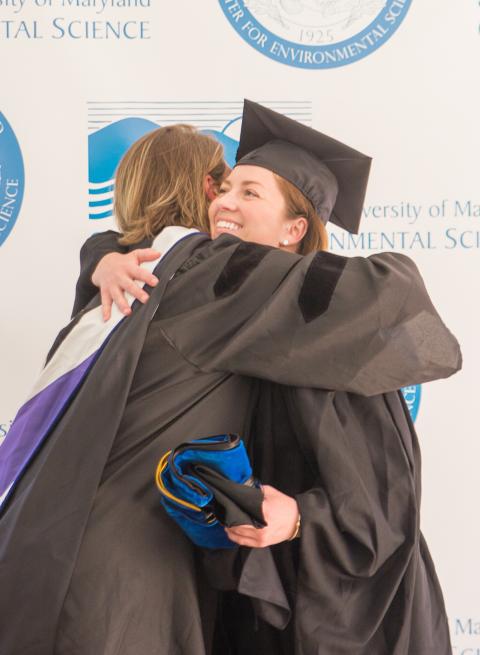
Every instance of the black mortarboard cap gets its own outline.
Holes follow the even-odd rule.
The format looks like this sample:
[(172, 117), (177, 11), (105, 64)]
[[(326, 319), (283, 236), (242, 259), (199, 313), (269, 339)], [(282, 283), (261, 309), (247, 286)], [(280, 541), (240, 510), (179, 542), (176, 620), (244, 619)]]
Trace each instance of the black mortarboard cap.
[(257, 165), (268, 169), (291, 182), (310, 200), (324, 223), (330, 221), (352, 233), (358, 233), (371, 163), (371, 158), (324, 134), (283, 115), (252, 101), (245, 100), (244, 105), (240, 141), (236, 157), (237, 165)]

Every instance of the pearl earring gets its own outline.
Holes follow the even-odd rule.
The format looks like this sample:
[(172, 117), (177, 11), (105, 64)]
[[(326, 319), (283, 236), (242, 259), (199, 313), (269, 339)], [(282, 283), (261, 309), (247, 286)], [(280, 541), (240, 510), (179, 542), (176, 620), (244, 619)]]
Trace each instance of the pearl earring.
[(281, 243), (281, 245), (286, 246), (290, 245), (289, 244), (289, 241), (286, 239), (284, 239)]

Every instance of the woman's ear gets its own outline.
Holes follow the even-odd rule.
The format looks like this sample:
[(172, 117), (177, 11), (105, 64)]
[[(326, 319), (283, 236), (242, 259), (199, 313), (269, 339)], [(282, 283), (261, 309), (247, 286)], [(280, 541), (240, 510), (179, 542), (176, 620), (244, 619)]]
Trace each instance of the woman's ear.
[(288, 228), (288, 235), (289, 245), (295, 245), (300, 243), (305, 236), (308, 230), (308, 220), (304, 217), (299, 217), (290, 220)]
[(217, 196), (217, 185), (214, 179), (211, 175), (207, 174), (205, 177), (204, 186), (204, 190), (207, 197), (210, 202), (214, 200)]

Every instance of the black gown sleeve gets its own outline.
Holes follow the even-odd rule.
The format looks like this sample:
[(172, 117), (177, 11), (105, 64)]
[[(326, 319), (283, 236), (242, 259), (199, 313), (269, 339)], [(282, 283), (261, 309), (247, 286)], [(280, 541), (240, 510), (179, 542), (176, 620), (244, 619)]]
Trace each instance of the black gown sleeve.
[[(330, 393), (309, 389), (285, 389), (285, 400), (304, 454), (316, 469), (317, 479), (314, 487), (296, 496), (302, 518), (302, 532), (298, 542), (299, 556), (296, 605), (298, 629), (307, 654), (316, 652), (314, 635), (321, 635), (325, 652), (342, 654), (353, 653), (375, 655), (388, 652), (410, 652), (412, 645), (427, 644), (433, 646), (417, 652), (447, 653), (448, 637), (443, 632), (442, 601), (438, 602), (433, 565), (419, 547), (420, 475), (420, 457), (416, 438), (399, 393), (384, 394), (369, 398), (352, 394)], [(390, 648), (385, 651), (385, 638)]]
[(111, 252), (117, 252), (123, 254), (127, 252), (127, 247), (119, 244), (118, 241), (119, 233), (110, 230), (102, 233), (95, 234), (88, 238), (83, 245), (80, 251), (80, 274), (76, 284), (75, 297), (72, 313), (72, 317), (87, 305), (98, 292), (98, 288), (91, 282), (91, 277), (98, 263), (103, 256)]
[[(324, 252), (301, 256), (248, 243), (230, 244), (222, 253), (222, 265), (219, 271), (213, 258), (184, 275), (186, 285), (194, 286), (197, 296), (203, 287), (209, 287), (199, 304), (189, 311), (181, 311), (162, 323), (164, 336), (191, 363), (203, 371), (228, 371), (261, 378), (284, 384), (354, 392), (364, 395), (373, 395), (440, 378), (448, 377), (461, 367), (460, 347), (441, 319), (431, 301), (415, 263), (406, 256), (395, 253), (384, 253), (365, 258), (361, 257), (347, 258)], [(182, 291), (181, 278), (176, 285)]]

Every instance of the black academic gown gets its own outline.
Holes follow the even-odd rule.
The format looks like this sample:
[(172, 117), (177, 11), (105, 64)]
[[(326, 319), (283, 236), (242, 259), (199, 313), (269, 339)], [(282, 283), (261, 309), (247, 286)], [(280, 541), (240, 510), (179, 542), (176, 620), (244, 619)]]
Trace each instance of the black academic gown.
[[(283, 543), (271, 548), (292, 612), (291, 621), (281, 633), (262, 620), (263, 608), (255, 601), (259, 617), (255, 629), (252, 611), (238, 596), (229, 593), (222, 602), (224, 629), (231, 643), (240, 644), (231, 654), (246, 653), (250, 642), (258, 653), (313, 655), (327, 653), (331, 655), (451, 655), (451, 648), (446, 613), (435, 569), (420, 529), (420, 455), (414, 428), (401, 393), (391, 392), (366, 398), (357, 394), (263, 384), (256, 413), (252, 453), (256, 476), (297, 499), (302, 517), (302, 538), (292, 543)], [(264, 584), (275, 589), (276, 581), (264, 579)], [(216, 560), (217, 571), (229, 563)]]
[[(253, 420), (254, 437), (249, 445), (257, 476), (298, 499), (304, 523), (301, 541), (272, 548), (294, 618), (281, 633), (261, 621), (271, 609), (254, 600), (260, 619), (254, 622), (250, 609), (238, 595), (225, 596), (221, 609), (224, 632), (230, 635), (232, 653), (250, 652), (254, 644), (258, 653), (339, 653), (451, 653), (443, 600), (432, 563), (419, 528), (420, 490), (420, 457), (416, 435), (402, 396), (397, 391), (365, 397), (366, 386), (359, 386), (358, 393), (287, 387), (262, 381), (259, 385), (259, 397)], [(323, 280), (314, 277), (315, 262), (305, 278), (298, 299), (306, 321), (328, 303), (320, 290), (334, 280), (333, 264), (317, 271)], [(78, 284), (77, 303), (83, 290), (89, 294), (87, 279), (102, 252), (112, 249), (112, 234), (97, 235), (95, 247), (83, 249), (83, 275)], [(430, 331), (425, 297), (412, 277), (410, 300), (417, 295), (423, 344)], [(391, 255), (380, 255), (371, 271), (371, 289), (382, 284), (382, 278), (375, 280), (375, 274), (383, 275), (387, 288)], [(385, 306), (388, 288), (372, 300), (387, 314), (393, 306)], [(212, 578), (228, 575), (216, 557)], [(344, 293), (355, 298), (355, 285), (350, 274)], [(396, 337), (399, 353), (405, 347), (398, 328), (390, 333)], [(276, 583), (264, 575), (264, 590)], [(357, 298), (367, 304), (367, 295), (360, 291)], [(380, 385), (383, 373), (378, 372), (379, 391), (389, 389)], [(307, 592), (310, 580), (316, 580), (316, 588)], [(405, 354), (412, 357), (420, 341)], [(358, 259), (360, 270), (367, 262)]]
[[(31, 655), (154, 654), (200, 655), (211, 650), (212, 591), (196, 563), (197, 552), (160, 508), (152, 476), (161, 453), (186, 439), (234, 430), (249, 438), (258, 388), (249, 377), (261, 378), (291, 386), (308, 386), (333, 390), (320, 393), (373, 395), (452, 374), (461, 366), (458, 344), (439, 319), (413, 263), (399, 254), (350, 259), (324, 254), (302, 257), (224, 237), (214, 242), (198, 235), (177, 246), (160, 270), (169, 282), (156, 312), (143, 305), (117, 331), (75, 398), (19, 484), (0, 520), (0, 581), (0, 652)], [(386, 611), (407, 622), (407, 631), (422, 620), (403, 596), (413, 593), (405, 574), (409, 571), (425, 596), (431, 598), (433, 567), (422, 577), (404, 561), (404, 576), (396, 574), (406, 593), (397, 599), (390, 584), (384, 586), (386, 597), (375, 606), (385, 569), (380, 566), (376, 589), (356, 589), (355, 581), (374, 578), (376, 564), (394, 562), (403, 542), (419, 547), (418, 522), (412, 528), (410, 507), (418, 508), (418, 489), (411, 490), (407, 509), (386, 504), (381, 530), (373, 527), (357, 547), (342, 523), (368, 516), (364, 505), (354, 511), (355, 494), (328, 506), (329, 488), (317, 474), (315, 488), (297, 488), (304, 523), (295, 595), (288, 589), (287, 576), (295, 578), (288, 556), (277, 564), (284, 591), (291, 596), (298, 653), (385, 653)], [(322, 650), (328, 629), (337, 634), (343, 625), (337, 590), (345, 596), (349, 589), (352, 598), (371, 599), (372, 614), (355, 602), (344, 632), (363, 631), (348, 650)], [(319, 574), (323, 564), (325, 517), (331, 517), (331, 561), (324, 561), (333, 578)], [(428, 647), (406, 650), (406, 641), (391, 637), (401, 646), (390, 652), (429, 655)], [(396, 538), (389, 547), (378, 539), (390, 530), (390, 518), (404, 516), (392, 530)], [(315, 450), (317, 434), (328, 444), (329, 436), (316, 425), (308, 439)], [(262, 597), (262, 576), (243, 590)], [(332, 604), (325, 617), (315, 611), (327, 597)], [(359, 610), (375, 618), (373, 634)], [(269, 608), (256, 599), (260, 616), (268, 616)], [(161, 291), (161, 284), (152, 291), (152, 302)], [(368, 487), (372, 500), (384, 502)], [(365, 650), (366, 639), (377, 639)]]

